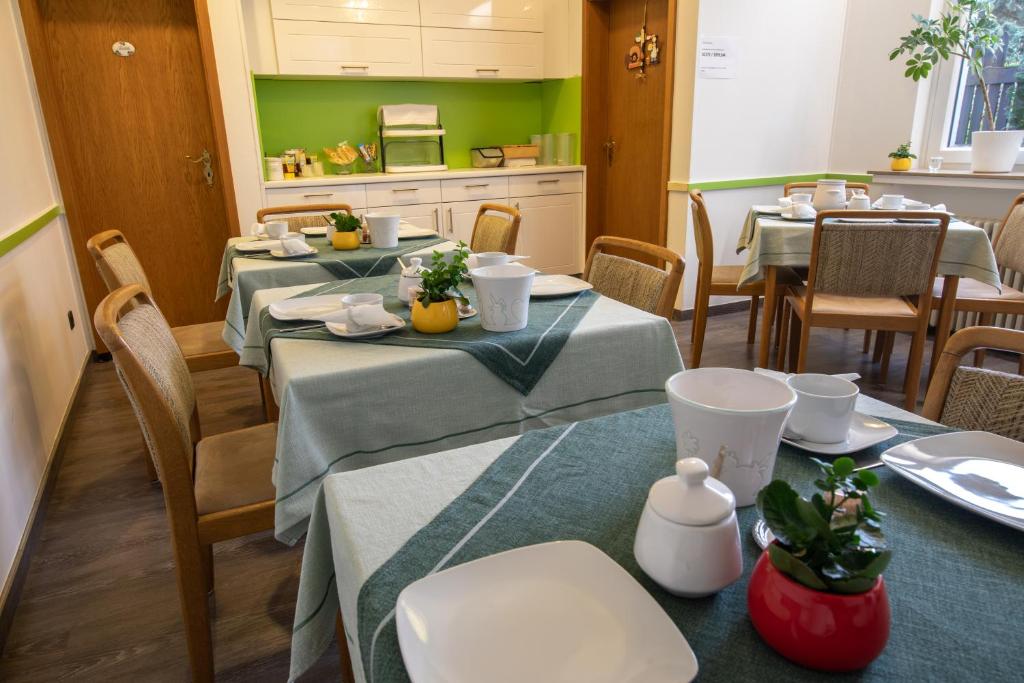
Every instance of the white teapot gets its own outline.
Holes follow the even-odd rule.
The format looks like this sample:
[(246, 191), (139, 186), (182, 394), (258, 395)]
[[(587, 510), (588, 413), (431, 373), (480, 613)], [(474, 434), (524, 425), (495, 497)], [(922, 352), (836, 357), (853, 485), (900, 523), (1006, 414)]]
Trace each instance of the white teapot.
[(737, 580), (742, 574), (743, 565), (734, 495), (724, 484), (708, 476), (708, 465), (700, 458), (686, 458), (676, 462), (676, 475), (661, 479), (652, 486), (639, 522), (634, 545), (634, 554), (640, 567), (656, 582), (670, 593), (685, 597), (701, 597), (717, 592)]
[(411, 257), (409, 266), (403, 269), (401, 273), (398, 285), (398, 299), (404, 303), (409, 303), (410, 298), (409, 291), (410, 287), (419, 287), (422, 282), (422, 272), (427, 269), (421, 266), (423, 260), (419, 257)]
[(843, 209), (846, 205), (846, 181), (841, 179), (823, 179), (817, 181), (812, 203), (815, 210), (818, 211), (836, 209)]
[(859, 188), (853, 190), (853, 194), (849, 200), (847, 205), (847, 209), (852, 210), (865, 211), (871, 209), (872, 205), (870, 198), (866, 194), (864, 190)]

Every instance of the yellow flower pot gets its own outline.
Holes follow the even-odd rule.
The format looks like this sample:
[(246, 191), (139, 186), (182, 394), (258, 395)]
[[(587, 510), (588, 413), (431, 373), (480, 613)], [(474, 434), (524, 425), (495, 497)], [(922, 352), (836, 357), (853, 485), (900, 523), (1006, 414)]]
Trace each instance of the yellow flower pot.
[(360, 248), (360, 237), (357, 231), (349, 232), (335, 232), (332, 238), (332, 244), (335, 250), (352, 250)]
[(891, 161), (891, 170), (896, 171), (907, 171), (911, 170), (912, 164), (912, 159), (908, 158), (893, 158)]
[(458, 311), (456, 302), (452, 300), (441, 302), (433, 302), (425, 308), (417, 298), (413, 305), (411, 316), (413, 328), (421, 333), (430, 334), (446, 333), (454, 329), (458, 323)]

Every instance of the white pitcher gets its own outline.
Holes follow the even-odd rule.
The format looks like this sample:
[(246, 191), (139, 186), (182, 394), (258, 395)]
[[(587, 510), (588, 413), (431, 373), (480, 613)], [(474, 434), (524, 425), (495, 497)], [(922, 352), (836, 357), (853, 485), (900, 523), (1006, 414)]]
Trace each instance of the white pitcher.
[(841, 179), (823, 179), (817, 181), (812, 203), (816, 211), (839, 209), (845, 208), (846, 204), (846, 181)]
[(516, 331), (525, 328), (528, 322), (530, 292), (536, 271), (517, 265), (509, 264), (477, 268), (470, 271), (477, 295), (482, 327), (486, 330), (500, 332)]

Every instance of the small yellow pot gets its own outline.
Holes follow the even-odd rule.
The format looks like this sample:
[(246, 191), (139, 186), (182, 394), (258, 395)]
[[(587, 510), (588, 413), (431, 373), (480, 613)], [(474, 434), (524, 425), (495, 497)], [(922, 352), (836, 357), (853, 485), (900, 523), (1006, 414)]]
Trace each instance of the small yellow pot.
[(912, 164), (912, 159), (908, 158), (893, 158), (891, 161), (891, 170), (896, 171), (907, 171), (911, 170)]
[(432, 302), (428, 307), (424, 307), (417, 298), (413, 305), (411, 316), (413, 328), (421, 333), (430, 334), (446, 333), (454, 329), (458, 323), (458, 311), (456, 302), (452, 300), (441, 302)]
[(334, 232), (332, 239), (332, 244), (335, 250), (353, 250), (360, 248), (360, 240), (358, 231), (344, 232)]

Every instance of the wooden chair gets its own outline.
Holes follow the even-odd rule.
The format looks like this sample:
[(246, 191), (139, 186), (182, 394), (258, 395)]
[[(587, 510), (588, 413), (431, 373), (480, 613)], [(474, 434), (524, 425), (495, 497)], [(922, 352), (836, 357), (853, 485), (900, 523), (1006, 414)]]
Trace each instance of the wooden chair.
[(320, 204), (288, 205), (262, 208), (257, 211), (256, 217), (258, 222), (263, 223), (268, 216), (273, 220), (279, 218), (287, 222), (290, 231), (297, 232), (302, 228), (328, 226), (330, 222), (326, 214), (333, 212), (341, 212), (352, 213), (352, 207), (347, 204), (335, 204), (325, 203)]
[(987, 431), (1024, 442), (1024, 377), (978, 368), (961, 366), (962, 359), (967, 353), (980, 349), (995, 349), (1024, 354), (1024, 331), (992, 327), (968, 327), (957, 332), (949, 338), (943, 350), (927, 392), (922, 413), (924, 417), (958, 429)]
[[(695, 245), (698, 261), (698, 271), (691, 332), (691, 367), (695, 368), (700, 366), (703, 345), (711, 296), (749, 296), (751, 301), (748, 328), (747, 344), (753, 344), (756, 336), (759, 300), (765, 294), (764, 282), (751, 283), (740, 286), (739, 282), (744, 266), (740, 265), (714, 265), (714, 252), (713, 235), (706, 204), (701, 191), (696, 189), (689, 191), (694, 228)], [(799, 285), (803, 282), (791, 268), (779, 268), (777, 282), (781, 285)], [(782, 316), (776, 315), (776, 321)]]
[(173, 547), (179, 592), (193, 680), (214, 681), (209, 597), (214, 587), (212, 544), (273, 528), (275, 491), (271, 478), (278, 426), (274, 422), (201, 439), (193, 387), (186, 363), (166, 321), (142, 286), (133, 284), (113, 291), (98, 306), (93, 320), (99, 335), (110, 350), (120, 378), (142, 428), (148, 450), (160, 474)]
[[(949, 223), (949, 214), (934, 212), (842, 211), (821, 211), (816, 216), (807, 286), (793, 287), (787, 298), (783, 321), (792, 321), (791, 363), (799, 374), (805, 371), (810, 329), (816, 327), (912, 332), (914, 336), (908, 360), (904, 387), (906, 410), (915, 409), (928, 322), (931, 311), (932, 290), (941, 249)], [(842, 220), (859, 218), (887, 219), (893, 222), (846, 222)], [(780, 353), (785, 345), (787, 332), (784, 327)]]
[[(584, 280), (594, 285), (594, 290), (603, 295), (634, 307), (666, 318), (671, 321), (685, 265), (682, 257), (668, 248), (631, 239), (611, 236), (602, 236), (595, 239), (589, 252), (583, 275)], [(663, 267), (657, 267), (626, 257), (605, 253), (608, 248), (656, 260), (660, 264), (669, 266), (668, 271)]]
[(470, 246), (472, 252), (502, 252), (510, 254), (515, 253), (521, 217), (519, 210), (513, 207), (496, 204), (485, 203), (480, 205), (474, 225)]
[[(87, 249), (94, 259), (102, 279), (110, 292), (130, 284), (138, 284), (152, 297), (152, 292), (143, 267), (122, 233), (118, 230), (111, 229), (92, 236), (86, 243)], [(224, 321), (215, 321), (171, 328), (172, 332), (185, 358), (190, 371), (194, 372), (238, 366), (238, 355), (222, 339)]]
[[(808, 182), (793, 182), (785, 184), (783, 196), (787, 197), (795, 191), (815, 190), (818, 184), (814, 181)], [(847, 197), (852, 196), (852, 190), (857, 189), (861, 189), (868, 195), (870, 188), (869, 184), (858, 182), (846, 182)]]

